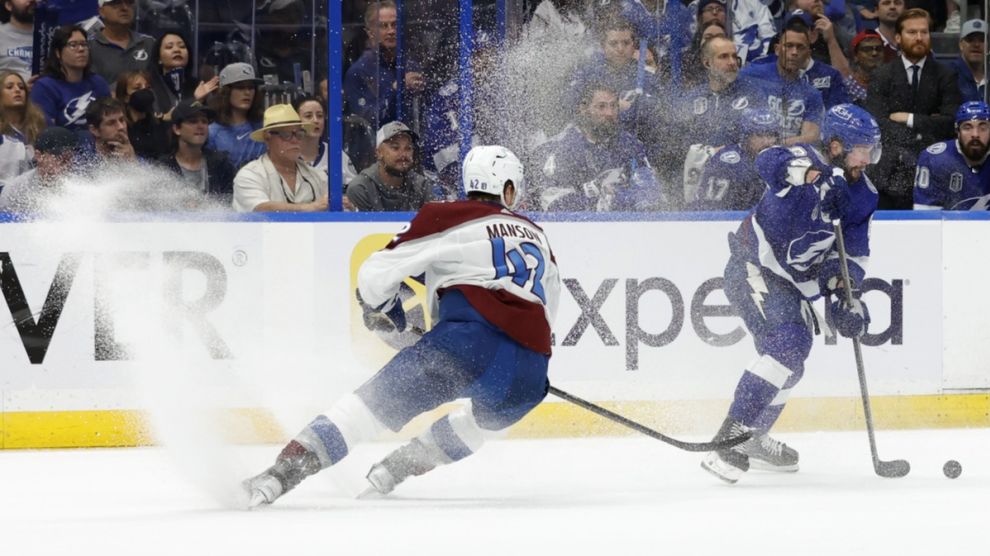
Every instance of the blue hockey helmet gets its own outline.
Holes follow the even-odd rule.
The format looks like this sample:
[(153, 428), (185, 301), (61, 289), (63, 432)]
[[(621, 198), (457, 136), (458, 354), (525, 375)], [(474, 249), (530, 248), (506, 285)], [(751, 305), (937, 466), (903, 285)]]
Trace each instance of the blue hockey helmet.
[(968, 121), (990, 121), (990, 107), (987, 103), (979, 101), (967, 101), (960, 105), (955, 116), (955, 123), (957, 127), (962, 123)]
[(776, 115), (771, 110), (764, 108), (748, 108), (743, 110), (740, 116), (739, 121), (740, 138), (744, 138), (753, 135), (778, 135), (780, 130)]
[(880, 129), (876, 121), (869, 112), (858, 106), (851, 104), (839, 104), (829, 109), (825, 116), (821, 129), (821, 138), (823, 145), (827, 146), (833, 139), (841, 142), (846, 152), (855, 147), (865, 146), (870, 148), (870, 162), (875, 165), (881, 157)]

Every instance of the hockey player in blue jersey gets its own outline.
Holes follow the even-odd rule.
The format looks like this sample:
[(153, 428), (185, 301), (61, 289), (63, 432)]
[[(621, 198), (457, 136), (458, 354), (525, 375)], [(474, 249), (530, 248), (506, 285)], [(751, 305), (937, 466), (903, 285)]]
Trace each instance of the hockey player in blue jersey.
[(934, 143), (921, 153), (917, 163), (914, 187), (914, 209), (979, 210), (990, 210), (990, 166), (987, 162), (990, 145), (990, 107), (984, 102), (970, 101), (962, 104), (955, 115), (957, 139)]
[(357, 442), (374, 439), (387, 429), (398, 431), (415, 416), (457, 399), (468, 398), (470, 402), (446, 415), (387, 460), (372, 482), (380, 493), (409, 477), (467, 457), (481, 448), (487, 432), (501, 430), (523, 418), (548, 392), (547, 372), (551, 349), (551, 327), (559, 300), (560, 278), (552, 249), (542, 229), (513, 210), (524, 189), (523, 168), (516, 156), (502, 146), (477, 146), (467, 153), (463, 166), (463, 184), (468, 200), (446, 203), (428, 203), (388, 245), (368, 258), (358, 271), (358, 298), (366, 325), (370, 330), (403, 333), (407, 324), (399, 292), (405, 278), (425, 274), (428, 303), (436, 324), (412, 345), (402, 350), (374, 376), (310, 423), (280, 452), (273, 467), (244, 482), (250, 505), (269, 504), (313, 474), (342, 460)]
[[(870, 317), (858, 294), (870, 251), (869, 226), (878, 201), (878, 194), (864, 172), (866, 166), (879, 160), (880, 136), (878, 124), (864, 109), (847, 103), (830, 109), (822, 124), (823, 154), (806, 145), (767, 148), (756, 159), (757, 170), (768, 185), (767, 192), (734, 233), (729, 235), (730, 257), (724, 273), (724, 292), (752, 335), (758, 356), (748, 365), (738, 383), (729, 412), (716, 438), (721, 439), (751, 430), (754, 438), (735, 448), (707, 453), (701, 466), (726, 482), (735, 483), (750, 467), (781, 471), (797, 471), (799, 452), (770, 437), (768, 432), (779, 416), (791, 392), (804, 373), (804, 363), (812, 347), (813, 333), (821, 324), (811, 303), (820, 297), (826, 298), (827, 320), (842, 337), (858, 337), (866, 332)], [(842, 283), (833, 225), (840, 220), (849, 257), (850, 285)], [(850, 287), (855, 301), (847, 305), (843, 287)]]
[(752, 208), (762, 197), (766, 187), (755, 167), (755, 159), (759, 152), (778, 143), (778, 127), (775, 115), (766, 108), (744, 110), (739, 122), (739, 141), (718, 151), (706, 162), (696, 197), (688, 206), (688, 210), (747, 210)]

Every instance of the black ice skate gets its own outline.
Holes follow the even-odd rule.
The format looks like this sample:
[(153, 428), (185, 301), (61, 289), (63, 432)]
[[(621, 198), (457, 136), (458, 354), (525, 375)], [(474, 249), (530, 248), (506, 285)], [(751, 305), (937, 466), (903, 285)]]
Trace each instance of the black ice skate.
[(395, 450), (380, 462), (373, 465), (366, 477), (370, 484), (369, 488), (360, 497), (381, 496), (389, 494), (399, 484), (409, 477), (422, 475), (436, 467), (437, 462), (420, 440), (414, 439), (409, 443)]
[(263, 504), (271, 504), (282, 495), (296, 487), (302, 480), (320, 470), (321, 466), (317, 455), (307, 449), (297, 441), (292, 440), (280, 453), (274, 465), (260, 474), (243, 482), (242, 486), (246, 491), (249, 499), (248, 507), (253, 508)]
[[(732, 484), (736, 483), (743, 473), (749, 470), (750, 464), (749, 457), (736, 447), (727, 449), (709, 452), (701, 463), (701, 467), (725, 482)], [(748, 431), (747, 427), (727, 417), (720, 429), (713, 440), (720, 441), (735, 437)]]
[(752, 468), (756, 469), (781, 472), (794, 472), (798, 471), (799, 454), (796, 450), (773, 438), (766, 432), (759, 435), (755, 435), (749, 440), (739, 445), (737, 449), (749, 457)]

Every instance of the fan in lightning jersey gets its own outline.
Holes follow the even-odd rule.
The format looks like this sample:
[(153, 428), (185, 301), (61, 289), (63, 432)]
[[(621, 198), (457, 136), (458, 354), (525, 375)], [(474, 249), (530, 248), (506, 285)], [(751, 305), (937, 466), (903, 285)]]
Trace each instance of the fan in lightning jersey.
[[(862, 170), (879, 158), (880, 134), (876, 121), (863, 108), (846, 104), (833, 107), (826, 115), (822, 128), (823, 155), (806, 145), (767, 148), (757, 156), (756, 167), (769, 189), (729, 240), (731, 256), (725, 270), (724, 292), (752, 335), (758, 356), (747, 366), (735, 389), (734, 401), (716, 438), (722, 440), (750, 430), (754, 437), (735, 448), (708, 453), (701, 466), (726, 482), (735, 483), (751, 465), (775, 471), (797, 471), (798, 452), (769, 436), (768, 432), (779, 416), (794, 386), (800, 381), (819, 321), (810, 302), (825, 296), (828, 320), (843, 337), (858, 337), (865, 333), (870, 317), (858, 294), (870, 250), (869, 228), (879, 195)], [(846, 304), (833, 223), (840, 221), (850, 265), (852, 304)]]
[(721, 150), (706, 162), (696, 199), (688, 205), (688, 210), (747, 210), (753, 207), (762, 197), (766, 189), (765, 183), (756, 170), (755, 158), (760, 151), (776, 144), (778, 128), (774, 114), (767, 109), (746, 109), (740, 119), (740, 141)]
[(920, 155), (917, 163), (914, 188), (914, 209), (990, 210), (990, 166), (987, 162), (990, 145), (990, 108), (985, 102), (971, 101), (962, 104), (955, 115), (957, 139), (932, 144)]
[(429, 429), (373, 467), (368, 475), (370, 490), (385, 494), (406, 478), (467, 457), (480, 448), (486, 431), (502, 430), (521, 419), (544, 398), (548, 390), (547, 370), (551, 349), (551, 327), (557, 308), (561, 279), (546, 235), (536, 224), (512, 211), (524, 188), (522, 165), (513, 153), (501, 146), (478, 146), (467, 153), (463, 166), (463, 183), (468, 200), (427, 204), (385, 248), (368, 258), (358, 273), (358, 297), (368, 329), (385, 332), (404, 332), (407, 323), (399, 294), (404, 278), (425, 275), (431, 314), (439, 321), (414, 344), (402, 350), (370, 380), (315, 419), (284, 448), (271, 468), (244, 483), (251, 506), (272, 502), (308, 476), (341, 460), (358, 441), (371, 440), (387, 428), (396, 432), (415, 416), (458, 398), (468, 398), (471, 402), (435, 422)]

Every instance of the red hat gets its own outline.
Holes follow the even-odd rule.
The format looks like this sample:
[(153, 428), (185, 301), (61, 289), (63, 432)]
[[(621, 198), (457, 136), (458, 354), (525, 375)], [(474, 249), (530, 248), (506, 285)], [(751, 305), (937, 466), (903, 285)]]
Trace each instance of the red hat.
[(869, 29), (865, 29), (856, 34), (850, 43), (850, 54), (855, 53), (859, 43), (868, 38), (873, 38), (882, 39), (880, 34), (874, 30)]

